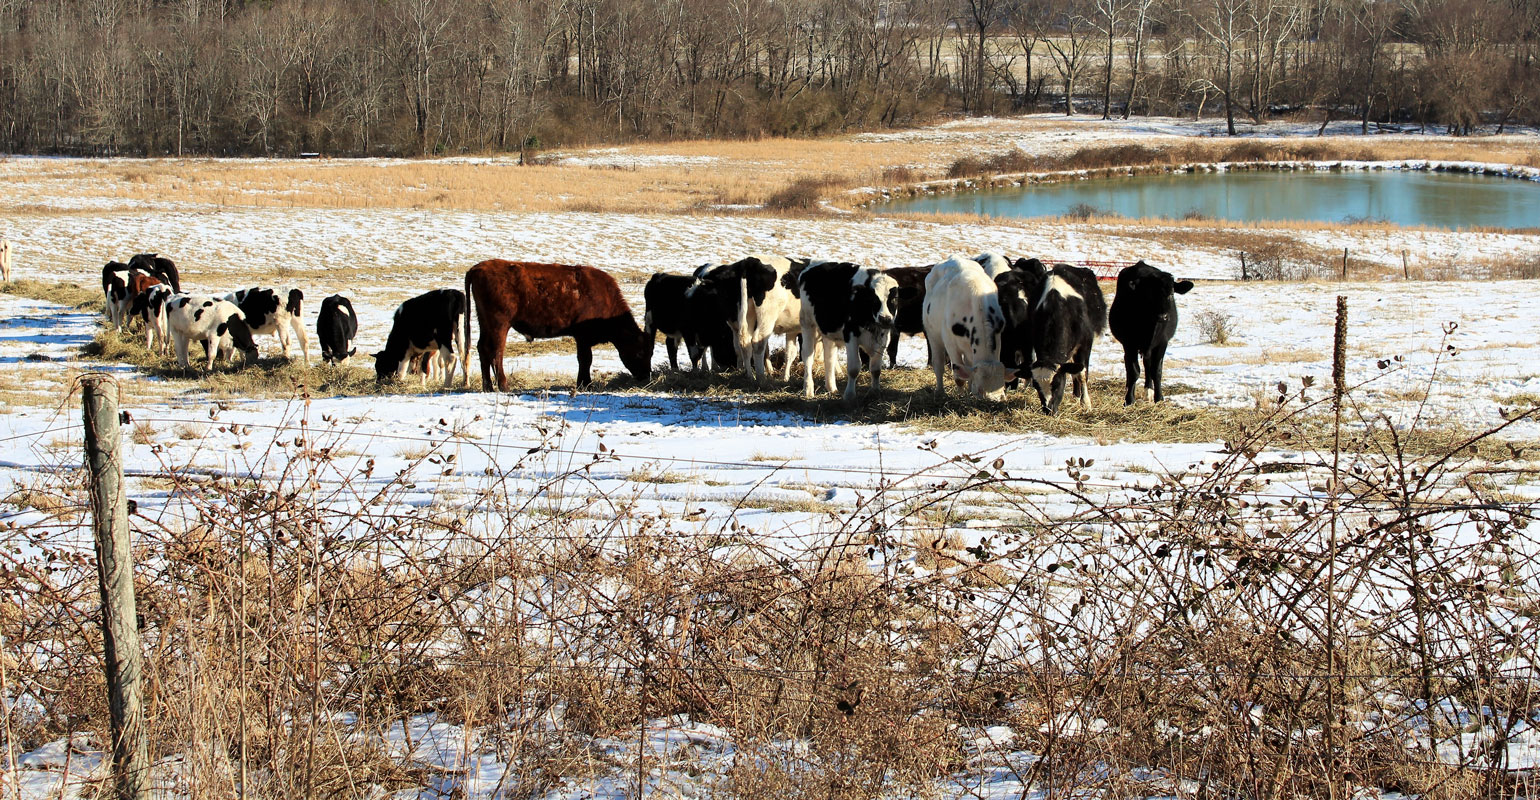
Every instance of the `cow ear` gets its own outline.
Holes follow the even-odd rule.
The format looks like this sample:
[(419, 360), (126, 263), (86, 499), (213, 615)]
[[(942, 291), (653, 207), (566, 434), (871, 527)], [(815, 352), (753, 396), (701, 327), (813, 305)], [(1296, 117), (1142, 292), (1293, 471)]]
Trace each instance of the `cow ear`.
[(350, 350), (348, 354), (349, 357), (354, 357), (357, 353), (357, 348), (355, 347)]
[(1173, 291), (1178, 294), (1186, 294), (1195, 286), (1191, 280), (1184, 280), (1174, 284)]
[(972, 371), (969, 366), (954, 363), (952, 366), (954, 377), (958, 380), (966, 381), (970, 380)]
[(950, 331), (955, 335), (961, 337), (966, 337), (970, 336), (969, 330), (960, 323), (954, 323)]

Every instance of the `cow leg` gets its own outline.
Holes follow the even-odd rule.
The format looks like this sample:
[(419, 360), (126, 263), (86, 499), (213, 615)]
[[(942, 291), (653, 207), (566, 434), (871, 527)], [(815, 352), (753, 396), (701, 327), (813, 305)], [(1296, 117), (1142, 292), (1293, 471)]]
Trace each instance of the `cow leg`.
[(290, 318), (290, 325), (302, 354), (304, 366), (309, 367), (309, 359), (308, 344), (302, 321), (297, 315)]
[(483, 391), (492, 391), (495, 375), (497, 391), (507, 392), (507, 382), (503, 362), (508, 330), (507, 324), (489, 326), (488, 314), (481, 317), (481, 328), (477, 346), (481, 367)]
[(1089, 375), (1087, 371), (1083, 371), (1074, 375), (1074, 385), (1075, 391), (1081, 402), (1083, 407), (1087, 410), (1092, 410), (1092, 404), (1088, 390), (1089, 382)]
[(900, 342), (900, 333), (895, 327), (890, 333), (887, 345), (887, 353), (890, 367), (896, 367), (896, 360)]
[(803, 333), (799, 345), (799, 350), (802, 363), (804, 378), (804, 396), (812, 399), (816, 394), (814, 384), (814, 364), (815, 360), (812, 356), (812, 351), (817, 347), (821, 337), (815, 336), (810, 325), (803, 324)]
[(1124, 360), (1125, 364), (1126, 380), (1125, 405), (1132, 405), (1135, 400), (1135, 390), (1140, 374), (1139, 360), (1140, 354), (1131, 347), (1126, 347)]
[(174, 348), (178, 364), (183, 370), (189, 369), (189, 349), (190, 339), (183, 335), (176, 335), (174, 338)]
[[(856, 399), (857, 383), (861, 368), (861, 351), (858, 338), (849, 336), (846, 340), (846, 385), (844, 393), (844, 401), (848, 404), (853, 404)], [(881, 355), (879, 351), (871, 360), (871, 365), (874, 377), (880, 369), (880, 361)], [(831, 362), (828, 371), (832, 377), (833, 370)], [(828, 353), (832, 357), (832, 349)]]
[(677, 354), (678, 355), (679, 342), (678, 338), (672, 335), (665, 336), (665, 343), (669, 360), (670, 369), (675, 372), (679, 371)]
[(874, 398), (880, 391), (880, 375), (883, 367), (881, 359), (882, 351), (879, 340), (873, 337), (871, 344), (871, 348), (872, 354), (870, 360), (871, 384), (871, 393)]
[[(824, 363), (826, 389), (832, 394), (837, 392), (837, 368), (834, 359), (836, 342), (832, 339), (826, 337), (823, 341), (822, 355)], [(847, 381), (851, 379), (852, 373), (847, 373)]]
[(1150, 354), (1146, 359), (1145, 364), (1147, 376), (1146, 382), (1153, 390), (1153, 396), (1154, 402), (1158, 403), (1163, 400), (1162, 384), (1163, 380), (1163, 364), (1166, 347), (1166, 343), (1158, 343), (1152, 346)]
[(577, 381), (577, 388), (587, 388), (591, 383), (590, 369), (592, 361), (592, 344), (584, 340), (577, 340), (577, 347), (578, 372)]
[(220, 341), (218, 337), (212, 337), (205, 340), (206, 355), (205, 372), (211, 371), (219, 351), (220, 347)]
[(932, 337), (927, 332), (927, 346), (930, 364), (933, 370), (936, 382), (936, 391), (938, 395), (945, 395), (946, 391), (944, 380), (944, 368), (947, 363), (943, 344), (939, 341), (939, 337)]

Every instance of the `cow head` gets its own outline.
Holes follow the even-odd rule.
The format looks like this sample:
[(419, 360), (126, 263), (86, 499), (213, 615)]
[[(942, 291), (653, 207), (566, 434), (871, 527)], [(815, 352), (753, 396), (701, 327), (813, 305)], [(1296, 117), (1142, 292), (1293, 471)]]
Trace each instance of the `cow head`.
[(374, 354), (377, 383), (382, 384), (388, 383), (395, 375), (402, 365), (404, 353), (400, 352), (393, 352), (389, 348)]
[(251, 330), (240, 312), (235, 312), (229, 315), (224, 322), (219, 325), (216, 333), (222, 338), (228, 335), (233, 346), (242, 353), (244, 362), (248, 364), (254, 363), (259, 357), (259, 353), (252, 336)]
[(625, 367), (638, 382), (645, 384), (651, 380), (651, 358), (656, 338), (648, 336), (638, 328), (634, 336), (621, 335), (617, 337), (615, 343), (618, 354)]
[(1005, 385), (1016, 377), (1017, 370), (1005, 366), (1002, 362), (990, 360), (970, 365), (952, 364), (954, 378), (967, 384), (971, 392), (984, 399), (999, 402), (1005, 400)]
[(886, 330), (893, 328), (900, 301), (900, 290), (896, 280), (879, 269), (856, 269), (852, 277), (850, 316), (851, 322), (858, 327)]

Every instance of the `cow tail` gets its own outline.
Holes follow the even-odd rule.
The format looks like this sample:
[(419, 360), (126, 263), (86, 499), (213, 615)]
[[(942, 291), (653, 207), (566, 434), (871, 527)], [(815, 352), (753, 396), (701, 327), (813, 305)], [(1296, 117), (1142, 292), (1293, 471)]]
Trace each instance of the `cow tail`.
[[(740, 277), (740, 299), (737, 314), (737, 339), (741, 359), (749, 356), (753, 341), (753, 333), (748, 324), (748, 312), (750, 301), (747, 276)], [(743, 365), (747, 368), (746, 360)]]
[(471, 282), (471, 271), (467, 270), (464, 280), (465, 306), (464, 311), (460, 360), (466, 388), (470, 387), (470, 378), (469, 367), (471, 340), (471, 316), (473, 312), (475, 302)]

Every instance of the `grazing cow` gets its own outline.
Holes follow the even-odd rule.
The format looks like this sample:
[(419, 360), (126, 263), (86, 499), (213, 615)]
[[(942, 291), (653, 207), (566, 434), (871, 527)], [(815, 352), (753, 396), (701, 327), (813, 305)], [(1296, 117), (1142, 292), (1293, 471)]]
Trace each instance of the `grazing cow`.
[(974, 394), (989, 400), (1003, 400), (1005, 383), (1015, 376), (1015, 371), (1007, 368), (999, 359), (999, 340), (1005, 324), (995, 284), (978, 263), (964, 257), (955, 257), (933, 267), (927, 278), (924, 311), (924, 324), (938, 394), (945, 394), (944, 371), (950, 363), (954, 380), (967, 383)]
[(1032, 308), (1040, 297), (1047, 274), (1045, 266), (1037, 259), (1017, 259), (1010, 269), (994, 277), (1005, 324), (1001, 337), (1000, 358), (1005, 367), (1017, 370), (1017, 378), (1009, 382), (1008, 387), (1014, 389), (1032, 361), (1033, 355), (1031, 320)]
[(796, 277), (807, 262), (794, 263), (786, 258), (768, 256), (752, 256), (731, 264), (697, 269), (697, 283), (687, 291), (687, 296), (700, 303), (717, 318), (726, 320), (734, 335), (735, 356), (747, 373), (761, 380), (766, 379), (770, 338), (778, 333), (787, 335), (786, 357), (782, 378), (789, 380), (792, 354), (791, 339), (801, 330), (800, 309)]
[[(697, 317), (695, 306), (686, 295), (689, 289), (696, 281), (695, 276), (655, 273), (648, 281), (644, 289), (645, 310), (644, 319), (644, 335), (654, 348), (656, 333), (664, 334), (670, 368), (675, 371), (679, 370), (677, 356), (679, 344), (684, 342), (693, 370), (699, 370), (709, 345), (709, 336), (702, 336), (708, 328), (708, 320)], [(723, 332), (728, 330), (724, 324), (719, 326)]]
[(1187, 294), (1193, 287), (1193, 282), (1186, 280), (1176, 282), (1171, 274), (1140, 261), (1120, 271), (1109, 317), (1111, 333), (1123, 345), (1126, 374), (1125, 406), (1133, 404), (1140, 371), (1139, 360), (1143, 359), (1145, 371), (1144, 390), (1146, 394), (1152, 387), (1154, 403), (1162, 400), (1163, 359), (1169, 342), (1177, 330), (1178, 312), (1174, 294)]
[(1094, 272), (1087, 268), (1058, 264), (1048, 273), (1041, 296), (1032, 311), (1031, 329), (1035, 356), (1032, 366), (1032, 377), (1045, 414), (1055, 414), (1060, 405), (1066, 376), (1073, 376), (1074, 391), (1086, 409), (1092, 408), (1088, 386), (1090, 356), (1095, 338), (1106, 327), (1107, 306)]
[(188, 348), (193, 341), (202, 342), (206, 349), (205, 370), (211, 370), (217, 355), (223, 354), (227, 362), (231, 359), (232, 349), (241, 351), (247, 364), (254, 361), (259, 354), (240, 308), (234, 303), (222, 298), (176, 294), (166, 300), (167, 322), (179, 365), (184, 369), (189, 368)]
[[(484, 390), (491, 390), (494, 372), (499, 392), (508, 390), (503, 360), (509, 327), (526, 336), (540, 338), (572, 336), (577, 344), (578, 368), (577, 385), (582, 388), (591, 384), (592, 347), (601, 343), (613, 343), (625, 367), (638, 382), (646, 383), (651, 377), (650, 357), (652, 346), (636, 322), (613, 276), (589, 266), (517, 262), (496, 259), (479, 262), (466, 273), (466, 294), (471, 297), (481, 329), (477, 344)], [(465, 338), (469, 340), (470, 324), (468, 317), (465, 323)]]
[(12, 282), (12, 246), (9, 240), (0, 236), (0, 279), (7, 283)]
[(1001, 254), (993, 252), (988, 252), (977, 255), (973, 258), (985, 271), (988, 276), (993, 279), (1006, 272), (1012, 268), (1012, 262)]
[(254, 335), (274, 335), (278, 338), (284, 358), (290, 358), (291, 335), (298, 341), (305, 366), (309, 366), (308, 342), (305, 336), (302, 318), (303, 291), (296, 289), (283, 290), (261, 287), (252, 287), (231, 293), (224, 298), (237, 304), (243, 312), (246, 322)]
[(334, 295), (323, 299), (317, 321), (316, 332), (324, 363), (341, 364), (356, 353), (356, 348), (352, 348), (352, 341), (356, 337), (358, 327), (356, 315), (349, 299), (341, 295)]
[(393, 377), (402, 378), (421, 361), (420, 381), (423, 387), (432, 376), (436, 365), (445, 372), (444, 388), (452, 386), (457, 359), (466, 385), (469, 381), (468, 317), (469, 313), (466, 293), (456, 289), (436, 289), (407, 300), (400, 305), (394, 313), (391, 329), (384, 350), (374, 354), (377, 379), (382, 383)]
[(866, 355), (870, 366), (873, 392), (879, 391), (883, 348), (892, 329), (899, 300), (899, 285), (881, 270), (840, 262), (820, 262), (806, 267), (797, 278), (800, 297), (801, 350), (804, 372), (804, 389), (807, 397), (814, 397), (814, 350), (822, 343), (827, 388), (832, 394), (836, 389), (834, 350), (836, 341), (843, 339), (846, 348), (847, 380), (844, 398), (847, 403), (855, 401), (857, 380), (862, 364), (862, 354)]
[(181, 293), (181, 289), (178, 272), (174, 262), (157, 254), (137, 254), (131, 258), (129, 264), (130, 268), (152, 275), (164, 283), (170, 285), (174, 293)]
[(128, 265), (110, 260), (103, 268), (102, 285), (105, 301), (105, 308), (108, 318), (115, 330), (120, 330), (124, 322), (131, 302), (131, 296), (128, 292), (128, 285), (132, 272)]
[(899, 289), (897, 310), (887, 349), (889, 358), (889, 366), (895, 366), (901, 334), (918, 335), (924, 333), (923, 320), (923, 311), (925, 292), (925, 280), (931, 269), (930, 265), (924, 267), (899, 267), (886, 270), (886, 274), (896, 282)]
[(144, 320), (146, 329), (146, 349), (153, 353), (164, 354), (170, 341), (167, 318), (167, 301), (176, 294), (167, 284), (156, 283), (134, 295), (128, 312), (129, 316), (137, 316)]

